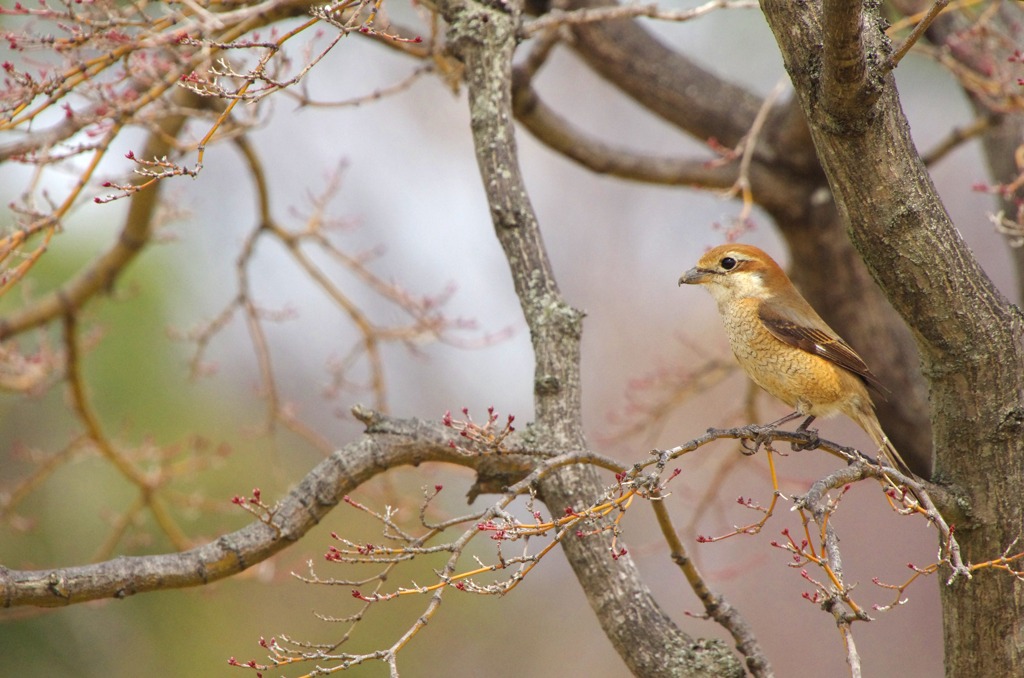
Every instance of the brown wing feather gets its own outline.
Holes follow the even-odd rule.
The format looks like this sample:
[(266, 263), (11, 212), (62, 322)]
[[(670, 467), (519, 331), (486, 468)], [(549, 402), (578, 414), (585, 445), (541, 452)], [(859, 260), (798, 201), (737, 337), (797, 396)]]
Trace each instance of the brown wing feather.
[(859, 376), (881, 396), (885, 398), (889, 392), (871, 371), (861, 357), (844, 341), (833, 333), (820, 329), (811, 327), (784, 317), (763, 304), (759, 310), (759, 316), (765, 327), (774, 336), (787, 344), (826, 359)]

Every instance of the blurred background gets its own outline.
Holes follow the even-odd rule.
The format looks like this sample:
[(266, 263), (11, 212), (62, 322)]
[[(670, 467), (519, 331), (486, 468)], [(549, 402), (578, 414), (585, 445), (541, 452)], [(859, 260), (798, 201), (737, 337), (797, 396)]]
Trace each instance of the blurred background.
[[(328, 212), (346, 224), (334, 240), (347, 253), (375, 252), (369, 268), (415, 295), (434, 295), (455, 286), (443, 312), (477, 323), (446, 342), (422, 341), (383, 348), (390, 412), (433, 419), (465, 407), (479, 420), (489, 405), (525, 424), (532, 417), (532, 354), (504, 257), (493, 234), (473, 154), (465, 99), (428, 75), (403, 93), (348, 108), (300, 107), (286, 97), (274, 97), (249, 138), (266, 164), (276, 218), (296, 227), (340, 166), (342, 185)], [(211, 341), (206, 358), (214, 373), (192, 380), (187, 369), (195, 347), (179, 337), (214, 318), (237, 293), (236, 258), (257, 221), (253, 182), (232, 144), (210, 147), (199, 179), (167, 182), (164, 197), (173, 208), (156, 243), (135, 262), (112, 295), (91, 305), (90, 349), (82, 357), (91, 395), (107, 431), (124, 445), (202, 464), (173, 481), (177, 518), (197, 545), (250, 522), (229, 500), (259, 487), (268, 503), (284, 494), (323, 454), (287, 430), (267, 435), (257, 359), (240, 317)], [(741, 424), (749, 384), (736, 371), (682, 403), (658, 426), (644, 425), (643, 406), (670, 397), (679, 380), (710, 360), (732, 360), (711, 299), (699, 290), (677, 288), (676, 279), (710, 246), (721, 243), (741, 205), (714, 193), (646, 186), (591, 174), (520, 134), (523, 169), (562, 291), (569, 302), (586, 312), (583, 365), (587, 432), (596, 448), (625, 462), (645, 459), (650, 448), (677, 445), (710, 427)], [(227, 659), (265, 661), (260, 636), (331, 643), (348, 627), (315, 616), (343, 617), (357, 609), (347, 586), (325, 589), (296, 581), (311, 559), (322, 577), (347, 575), (322, 561), (333, 530), (357, 541), (379, 541), (380, 528), (350, 507), (340, 506), (305, 540), (240, 576), (196, 590), (170, 591), (49, 611), (0, 610), (0, 674), (14, 676), (213, 676), (239, 673)], [(756, 518), (735, 503), (739, 495), (768, 503), (772, 491), (763, 456), (744, 457), (724, 442), (683, 458), (668, 501), (688, 545), (712, 585), (745, 614), (781, 675), (845, 675), (844, 649), (831, 617), (800, 597), (810, 587), (769, 542), (800, 526), (796, 515), (782, 509), (759, 535), (697, 545), (695, 536), (720, 534)], [(625, 676), (626, 670), (603, 636), (564, 560), (556, 550), (504, 599), (449, 592), (439, 613), (399, 656), (403, 676)], [(362, 429), (347, 411), (373, 394), (358, 385), (334, 392), (328, 367), (349, 353), (356, 331), (282, 249), (264, 239), (250, 267), (256, 301), (285, 318), (265, 324), (277, 387), (298, 418), (335, 447), (355, 439)], [(27, 498), (0, 531), (0, 565), (21, 570), (84, 564), (95, 558), (136, 496), (130, 485), (94, 453), (66, 462)], [(906, 564), (929, 565), (936, 554), (935, 534), (923, 522), (892, 514), (874, 485), (853, 488), (837, 517), (848, 575), (862, 606), (889, 604), (893, 595), (871, 584), (873, 577), (896, 585), (911, 576)], [(638, 149), (698, 156), (708, 152), (617, 94), (561, 47), (536, 82), (542, 97), (585, 129)], [(719, 13), (681, 25), (648, 24), (670, 44), (763, 95), (785, 76), (771, 35), (758, 11)], [(854, 628), (866, 675), (935, 676), (943, 671), (937, 579), (918, 581), (906, 592), (908, 603)], [(0, 394), (0, 493), (27, 475), (37, 455), (63, 450), (77, 430), (62, 383), (28, 399)], [(987, 178), (975, 144), (965, 144), (933, 168), (934, 178), (960, 231), (1004, 294), (1013, 292), (1005, 245), (987, 219), (991, 199), (970, 189)], [(625, 517), (625, 541), (665, 610), (691, 635), (725, 638), (719, 626), (695, 617), (701, 608), (670, 559), (647, 506), (637, 505)], [(348, 39), (308, 76), (310, 91), (323, 102), (362, 96), (406, 78), (417, 64), (366, 40)], [(918, 148), (925, 151), (971, 115), (951, 76), (927, 59), (911, 54), (896, 73)], [(126, 201), (101, 206), (83, 202), (25, 286), (34, 296), (54, 287), (107, 246), (121, 225)], [(414, 527), (423, 486), (445, 485), (434, 510), (453, 515), (466, 512), (464, 495), (474, 478), (466, 471), (429, 466), (395, 471), (360, 489), (354, 498), (377, 509), (393, 503)], [(427, 606), (425, 597), (374, 606), (347, 649), (366, 651), (390, 645)], [(806, 451), (780, 459), (783, 492), (796, 493), (837, 461)], [(147, 518), (125, 527), (114, 554), (162, 553), (172, 548)], [(402, 322), (401, 313), (351, 276), (334, 270), (340, 285), (380, 324)], [(741, 238), (788, 262), (768, 221), (755, 211), (753, 229)], [(868, 441), (852, 423), (819, 422), (822, 436), (855, 446)], [(3, 204), (15, 199), (28, 171), (8, 164), (0, 169)], [(763, 422), (785, 414), (784, 407), (762, 396), (757, 402)], [(0, 313), (24, 303), (17, 289), (0, 301)], [(385, 675), (382, 663), (353, 668), (354, 675)], [(66, 191), (72, 176), (53, 174), (54, 186)], [(124, 152), (142, 145), (139, 135), (124, 140)], [(404, 576), (430, 578), (429, 564)], [(640, 434), (620, 435), (639, 422)]]

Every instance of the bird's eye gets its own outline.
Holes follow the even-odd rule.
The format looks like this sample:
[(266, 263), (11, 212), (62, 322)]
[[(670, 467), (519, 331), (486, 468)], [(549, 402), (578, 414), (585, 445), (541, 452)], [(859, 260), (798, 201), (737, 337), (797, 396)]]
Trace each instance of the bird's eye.
[(726, 257), (720, 260), (720, 264), (721, 268), (727, 271), (732, 270), (737, 265), (737, 261), (731, 257)]

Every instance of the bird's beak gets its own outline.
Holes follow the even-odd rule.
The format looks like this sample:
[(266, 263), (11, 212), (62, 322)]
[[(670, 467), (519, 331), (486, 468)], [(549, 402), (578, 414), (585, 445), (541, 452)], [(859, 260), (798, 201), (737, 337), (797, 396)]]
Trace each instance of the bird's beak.
[(713, 272), (696, 267), (694, 267), (683, 274), (679, 279), (678, 283), (680, 286), (684, 284), (701, 284), (707, 281), (711, 276)]

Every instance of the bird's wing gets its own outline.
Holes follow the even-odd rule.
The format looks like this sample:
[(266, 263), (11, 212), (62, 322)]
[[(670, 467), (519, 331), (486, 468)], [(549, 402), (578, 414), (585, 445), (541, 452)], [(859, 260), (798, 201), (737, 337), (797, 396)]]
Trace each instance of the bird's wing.
[(759, 316), (766, 329), (779, 340), (789, 345), (821, 357), (859, 376), (885, 399), (889, 392), (871, 371), (861, 357), (844, 341), (827, 328), (816, 328), (788, 317), (784, 313), (768, 304), (762, 304), (759, 309)]

